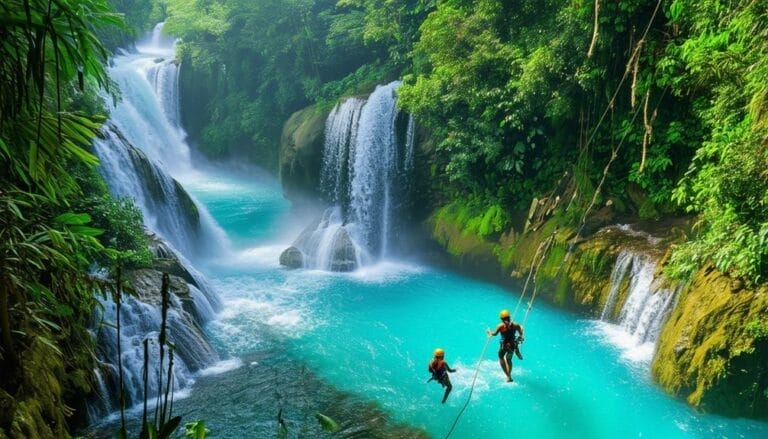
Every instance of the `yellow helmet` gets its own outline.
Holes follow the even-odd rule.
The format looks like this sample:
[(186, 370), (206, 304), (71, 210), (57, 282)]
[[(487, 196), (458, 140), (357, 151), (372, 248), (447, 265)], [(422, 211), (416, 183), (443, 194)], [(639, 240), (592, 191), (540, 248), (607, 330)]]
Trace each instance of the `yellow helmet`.
[(510, 314), (508, 310), (506, 309), (502, 309), (499, 315), (500, 320), (501, 319), (509, 318), (510, 316)]
[(437, 357), (443, 357), (444, 355), (444, 351), (442, 348), (438, 348), (434, 350), (434, 356)]

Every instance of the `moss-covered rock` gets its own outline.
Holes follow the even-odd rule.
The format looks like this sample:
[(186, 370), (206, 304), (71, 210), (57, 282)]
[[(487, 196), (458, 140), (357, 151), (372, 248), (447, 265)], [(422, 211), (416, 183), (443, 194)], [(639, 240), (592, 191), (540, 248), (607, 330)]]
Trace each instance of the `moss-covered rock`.
[(31, 439), (68, 438), (66, 414), (73, 409), (67, 407), (63, 398), (62, 383), (66, 375), (64, 360), (61, 355), (39, 337), (35, 337), (28, 348), (21, 354), (20, 363), (23, 369), (21, 383), (13, 396), (3, 392), (0, 396), (0, 404), (3, 408), (2, 421), (7, 427), (5, 434), (12, 438), (27, 438)]
[(742, 284), (709, 267), (698, 272), (679, 301), (662, 333), (652, 367), (652, 374), (666, 390), (685, 399), (692, 405), (708, 411), (734, 416), (768, 418), (768, 285), (755, 289), (745, 289)]
[(285, 196), (293, 200), (301, 199), (303, 196), (316, 194), (318, 189), (324, 139), (325, 122), (329, 112), (318, 106), (310, 106), (293, 114), (284, 125), (281, 140), (279, 162), (279, 174)]

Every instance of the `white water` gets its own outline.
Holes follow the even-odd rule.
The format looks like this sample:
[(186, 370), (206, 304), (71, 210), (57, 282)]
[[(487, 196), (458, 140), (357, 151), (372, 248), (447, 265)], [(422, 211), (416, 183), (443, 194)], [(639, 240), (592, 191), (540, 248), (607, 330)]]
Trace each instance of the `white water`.
[(404, 142), (398, 141), (397, 124), (398, 114), (395, 91), (401, 82), (397, 81), (376, 88), (367, 100), (349, 98), (337, 105), (329, 115), (326, 124), (320, 187), (333, 205), (324, 212), (319, 223), (310, 225), (293, 244), (304, 254), (304, 267), (338, 271), (348, 271), (381, 259), (390, 254), (397, 229), (397, 204), (406, 198), (407, 178), (413, 168), (414, 162), (413, 150), (415, 125), (412, 116), (408, 120)]
[[(100, 160), (100, 169), (113, 196), (131, 198), (143, 213), (145, 226), (165, 242), (158, 244), (160, 256), (176, 259), (189, 276), (190, 299), (182, 299), (172, 293), (168, 319), (169, 340), (176, 345), (173, 369), (173, 389), (178, 390), (190, 386), (202, 369), (210, 371), (219, 360), (219, 356), (204, 336), (200, 325), (215, 318), (222, 304), (206, 279), (185, 256), (211, 257), (229, 248), (226, 237), (205, 208), (187, 193), (179, 182), (195, 178), (199, 175), (192, 165), (185, 132), (179, 125), (178, 66), (174, 58), (174, 41), (163, 36), (161, 22), (149, 36), (137, 44), (138, 52), (125, 54), (114, 59), (109, 74), (120, 85), (121, 99), (111, 103), (109, 123), (103, 131), (103, 138), (94, 141), (94, 149)], [(120, 335), (127, 408), (143, 400), (144, 339), (150, 341), (148, 394), (153, 397), (161, 389), (157, 375), (160, 369), (157, 337), (161, 324), (161, 313), (158, 305), (144, 302), (125, 296), (120, 314), (121, 324)], [(90, 420), (95, 421), (118, 409), (118, 364), (116, 318), (116, 306), (110, 299), (101, 302), (104, 312), (96, 316), (93, 333), (97, 341), (99, 366), (94, 371), (97, 393), (88, 406)], [(159, 297), (159, 292), (142, 291), (142, 295)], [(167, 371), (168, 359), (167, 354), (164, 365)]]
[[(160, 389), (160, 358), (157, 337), (161, 323), (161, 312), (158, 306), (142, 302), (131, 296), (124, 296), (121, 305), (120, 315), (121, 321), (120, 340), (122, 353), (119, 357), (123, 368), (123, 379), (126, 396), (126, 408), (142, 403), (144, 392), (144, 340), (149, 340), (148, 371), (148, 395), (157, 395)], [(176, 346), (172, 372), (174, 389), (186, 388), (194, 382), (194, 373), (209, 367), (219, 361), (219, 356), (208, 342), (195, 318), (185, 311), (179, 297), (172, 295), (167, 321), (168, 340)], [(102, 312), (97, 313), (94, 334), (97, 344), (99, 364), (95, 370), (97, 398), (88, 405), (88, 413), (90, 421), (96, 421), (119, 409), (119, 392), (117, 338), (118, 334), (114, 324), (117, 320), (117, 306), (111, 299), (101, 301)], [(166, 382), (169, 353), (166, 347), (162, 380)]]
[[(610, 342), (623, 350), (623, 358), (648, 365), (653, 358), (656, 343), (664, 323), (673, 307), (679, 289), (663, 287), (663, 277), (655, 278), (656, 263), (647, 256), (629, 251), (622, 251), (618, 256), (611, 275), (611, 285), (608, 298), (601, 314), (601, 329)], [(628, 280), (628, 291), (620, 312), (616, 319), (612, 317), (622, 284)]]

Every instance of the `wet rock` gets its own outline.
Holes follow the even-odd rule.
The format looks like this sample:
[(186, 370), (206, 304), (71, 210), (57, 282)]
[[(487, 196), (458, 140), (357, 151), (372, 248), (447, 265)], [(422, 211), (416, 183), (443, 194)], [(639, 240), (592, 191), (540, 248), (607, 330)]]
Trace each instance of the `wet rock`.
[[(154, 269), (138, 269), (125, 272), (125, 277), (131, 285), (137, 299), (145, 303), (158, 306), (162, 303), (161, 293), (163, 272)], [(183, 300), (188, 300), (190, 297), (190, 291), (189, 286), (185, 280), (177, 276), (169, 275), (169, 291)]]
[(150, 251), (156, 259), (153, 262), (153, 268), (161, 272), (167, 273), (170, 275), (179, 277), (185, 280), (186, 282), (199, 288), (201, 287), (189, 271), (184, 266), (167, 244), (167, 243), (153, 233), (148, 233), (147, 237), (149, 241)]
[(317, 194), (321, 166), (325, 124), (328, 112), (315, 106), (311, 106), (295, 113), (285, 123), (281, 139), (279, 165), (280, 178), (286, 198), (297, 202), (307, 195), (313, 196)]
[(333, 246), (331, 254), (331, 263), (330, 268), (332, 271), (345, 272), (354, 271), (357, 267), (357, 254), (356, 249), (345, 228), (340, 228), (334, 237)]
[(282, 252), (280, 256), (279, 261), (280, 265), (285, 266), (289, 268), (302, 268), (304, 263), (304, 255), (297, 247), (291, 246)]

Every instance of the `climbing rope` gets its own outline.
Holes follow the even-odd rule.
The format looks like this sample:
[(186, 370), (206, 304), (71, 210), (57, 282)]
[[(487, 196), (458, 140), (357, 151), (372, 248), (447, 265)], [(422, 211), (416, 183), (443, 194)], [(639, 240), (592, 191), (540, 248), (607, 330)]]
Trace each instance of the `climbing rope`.
[(443, 439), (448, 439), (451, 435), (455, 428), (460, 418), (467, 407), (471, 399), (481, 364), (491, 340), (490, 335), (487, 339), (477, 363), (471, 386), (470, 387), (470, 391), (467, 399), (457, 415), (452, 425), (447, 433)]
[(512, 314), (513, 317), (516, 316), (517, 312), (522, 301), (526, 293), (529, 283), (534, 272), (534, 268), (540, 252), (545, 245), (546, 241), (544, 241), (539, 244), (532, 260), (530, 269), (522, 290), (521, 294), (515, 307)]
[[(556, 227), (555, 229), (549, 238), (541, 243), (540, 244), (532, 261), (528, 276), (512, 315), (514, 321), (515, 318), (520, 305), (525, 297), (530, 280), (533, 279), (534, 288), (534, 292), (531, 299), (535, 298), (535, 294), (537, 289), (536, 280), (539, 269), (543, 263), (549, 249), (553, 243), (558, 230)], [(537, 256), (542, 248), (544, 249), (537, 263)], [(532, 305), (532, 302), (528, 302), (528, 311)], [(526, 320), (527, 318), (527, 312), (526, 314)]]

